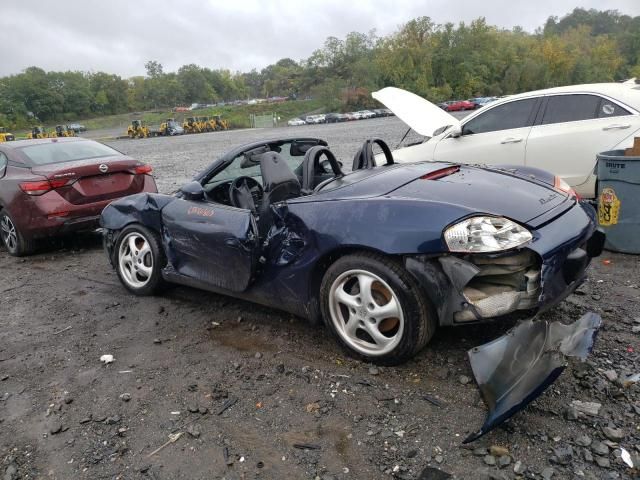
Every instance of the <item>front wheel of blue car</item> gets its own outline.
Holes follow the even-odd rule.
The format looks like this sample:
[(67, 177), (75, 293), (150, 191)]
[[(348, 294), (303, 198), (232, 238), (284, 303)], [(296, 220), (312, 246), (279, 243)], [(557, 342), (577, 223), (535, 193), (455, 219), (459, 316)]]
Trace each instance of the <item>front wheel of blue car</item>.
[(423, 348), (433, 335), (436, 325), (436, 317), (424, 293), (408, 272), (394, 259), (371, 253), (361, 253), (342, 257), (330, 266), (323, 279), (320, 292), (323, 317), (329, 328), (349, 352), (365, 360), (383, 364), (397, 364), (405, 361)]
[(143, 296), (155, 294), (163, 283), (161, 271), (166, 265), (166, 258), (158, 234), (140, 225), (133, 225), (123, 229), (119, 235), (115, 246), (117, 274), (124, 286), (132, 293)]

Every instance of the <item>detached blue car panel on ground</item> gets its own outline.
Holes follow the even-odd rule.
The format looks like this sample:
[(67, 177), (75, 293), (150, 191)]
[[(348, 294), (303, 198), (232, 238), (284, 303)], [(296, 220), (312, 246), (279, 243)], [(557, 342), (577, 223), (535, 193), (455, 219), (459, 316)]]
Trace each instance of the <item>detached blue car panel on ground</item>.
[(572, 324), (566, 325), (559, 322), (551, 323), (539, 320), (528, 320), (521, 323), (505, 335), (489, 343), (472, 349), (468, 353), (473, 372), (483, 398), (489, 409), (484, 425), (465, 439), (464, 443), (468, 443), (479, 438), (521, 410), (551, 385), (567, 366), (567, 357), (572, 357), (584, 361), (591, 352), (598, 331), (602, 322), (601, 317), (594, 313), (589, 312)]

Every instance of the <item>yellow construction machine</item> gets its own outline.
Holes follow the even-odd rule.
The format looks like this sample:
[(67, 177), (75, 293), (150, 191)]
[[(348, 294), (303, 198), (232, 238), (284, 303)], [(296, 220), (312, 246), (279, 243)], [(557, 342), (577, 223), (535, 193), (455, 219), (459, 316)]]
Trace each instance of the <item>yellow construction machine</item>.
[(131, 139), (138, 138), (145, 138), (150, 136), (150, 131), (143, 121), (139, 119), (132, 120), (132, 121), (127, 130), (127, 134)]
[(67, 125), (56, 125), (55, 130), (55, 132), (51, 134), (54, 137), (75, 137), (76, 135), (74, 130), (68, 127), (70, 126)]
[(11, 133), (7, 132), (5, 127), (0, 127), (0, 142), (14, 141), (15, 140), (15, 136)]
[(183, 128), (185, 133), (201, 133), (202, 130), (201, 130), (197, 120), (197, 117), (186, 117), (183, 123)]
[(49, 136), (43, 126), (37, 126), (32, 128), (32, 130), (27, 136), (28, 139), (38, 139), (49, 138)]
[(214, 125), (214, 130), (219, 131), (224, 130), (228, 130), (229, 126), (226, 120), (222, 119), (220, 115), (213, 115), (215, 116), (211, 117), (211, 121)]
[(210, 127), (209, 122), (209, 118), (205, 116), (201, 116), (203, 117), (195, 117), (194, 119), (197, 125), (200, 132), (208, 132)]

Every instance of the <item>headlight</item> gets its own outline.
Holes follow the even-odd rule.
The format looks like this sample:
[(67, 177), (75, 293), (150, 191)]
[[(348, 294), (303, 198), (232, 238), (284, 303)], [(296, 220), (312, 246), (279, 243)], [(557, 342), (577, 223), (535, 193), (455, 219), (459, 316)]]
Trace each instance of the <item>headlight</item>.
[(445, 230), (444, 237), (449, 250), (453, 252), (477, 252), (481, 253), (502, 251), (519, 246), (531, 241), (532, 235), (527, 229), (504, 217), (495, 217), (481, 216), (469, 218), (454, 225)]

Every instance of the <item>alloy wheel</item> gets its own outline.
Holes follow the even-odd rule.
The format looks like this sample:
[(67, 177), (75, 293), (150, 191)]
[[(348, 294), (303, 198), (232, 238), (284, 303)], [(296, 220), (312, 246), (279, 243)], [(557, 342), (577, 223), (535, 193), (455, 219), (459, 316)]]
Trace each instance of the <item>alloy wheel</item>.
[(2, 236), (3, 241), (8, 250), (13, 251), (17, 250), (18, 241), (16, 229), (12, 221), (7, 215), (3, 215), (0, 221), (0, 232)]
[(148, 240), (143, 235), (138, 232), (131, 232), (121, 241), (118, 256), (118, 264), (122, 278), (131, 288), (142, 288), (148, 283), (152, 276), (154, 264), (153, 253)]
[(404, 329), (403, 309), (397, 296), (388, 283), (373, 273), (363, 270), (348, 270), (337, 277), (331, 286), (329, 294), (329, 307), (331, 320), (337, 332), (346, 344), (360, 353), (371, 356), (384, 355), (394, 350), (401, 340)]

